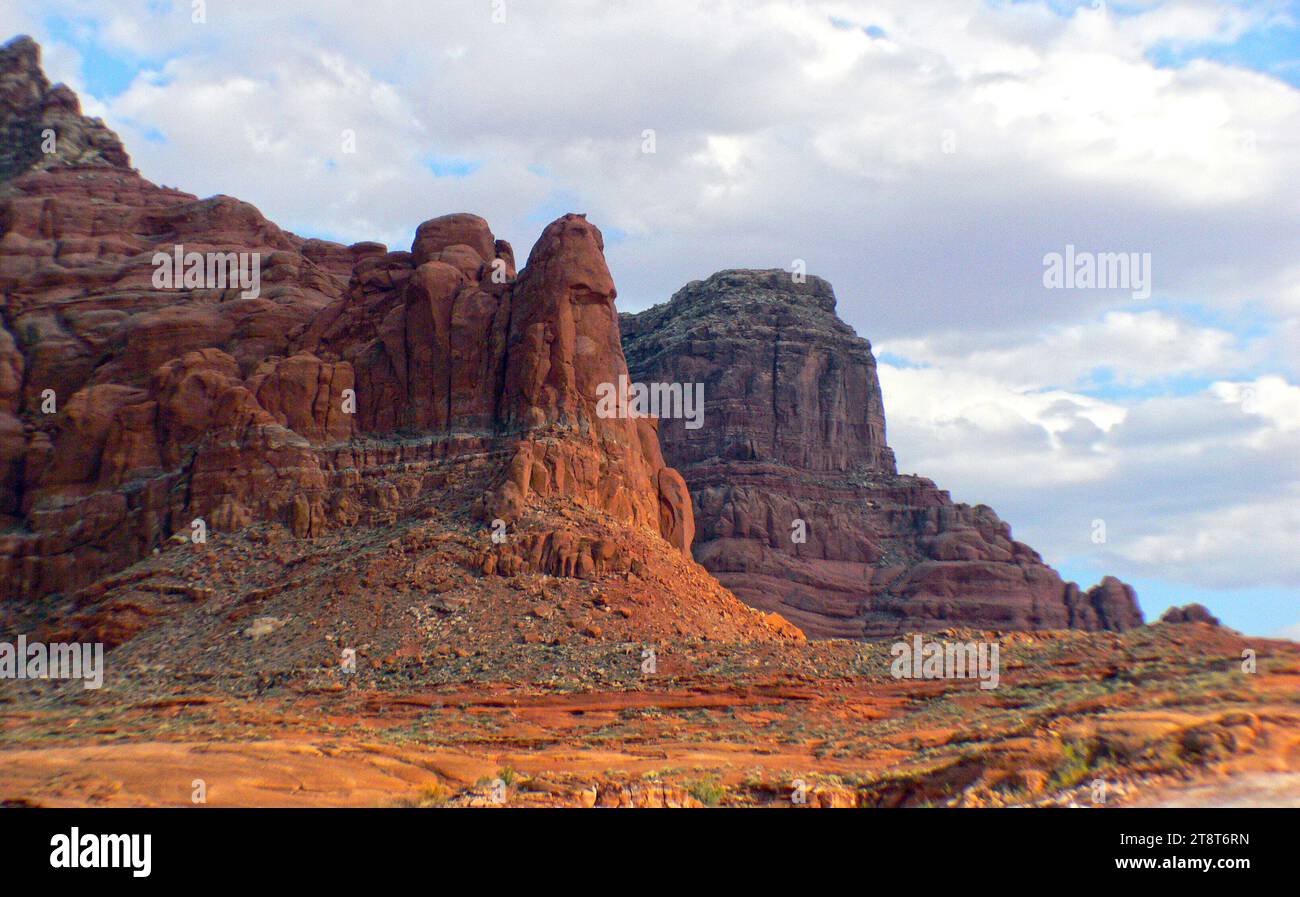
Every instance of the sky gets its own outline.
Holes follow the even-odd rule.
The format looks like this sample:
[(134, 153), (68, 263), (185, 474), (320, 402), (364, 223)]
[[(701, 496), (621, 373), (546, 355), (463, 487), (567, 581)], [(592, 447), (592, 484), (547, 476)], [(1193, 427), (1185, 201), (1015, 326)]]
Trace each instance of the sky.
[[(145, 177), (201, 195), (236, 195), (297, 234), (407, 248), (419, 222), (454, 210), (481, 213), (522, 259), (545, 223), (568, 211), (585, 212), (603, 231), (622, 310), (641, 310), (724, 267), (805, 267), (835, 285), (841, 316), (875, 346), (890, 435), (902, 471), (928, 475), (960, 501), (988, 504), (1065, 576), (1088, 586), (1108, 572), (1134, 584), (1149, 620), (1171, 605), (1199, 601), (1244, 633), (1300, 637), (1300, 6), (1276, 2), (1010, 2), (1003, 0), (712, 2), (708, 0), (490, 0), (240, 3), (229, 0), (11, 0), (0, 8), (0, 35), (30, 34), (43, 44), (46, 69), (119, 133)], [(1149, 282), (1048, 287), (1045, 260), (1068, 253), (1132, 257)]]

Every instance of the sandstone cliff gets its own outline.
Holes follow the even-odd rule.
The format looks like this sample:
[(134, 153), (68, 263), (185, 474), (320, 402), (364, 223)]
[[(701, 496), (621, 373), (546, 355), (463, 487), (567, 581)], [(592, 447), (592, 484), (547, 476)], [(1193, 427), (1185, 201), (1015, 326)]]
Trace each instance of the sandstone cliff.
[[(627, 374), (600, 231), (579, 215), (566, 215), (546, 228), (518, 275), (511, 248), (474, 214), (447, 215), (421, 224), (410, 251), (302, 239), (275, 226), (249, 204), (224, 196), (203, 199), (154, 185), (132, 170), (117, 138), (99, 122), (79, 117), (75, 97), (45, 81), (34, 43), (22, 38), (0, 49), (0, 130), (13, 136), (0, 189), (0, 526), (0, 598), (75, 595), (106, 575), (203, 531), (225, 535), (257, 523), (280, 522), (299, 538), (441, 513), (482, 540), (472, 564), (482, 574), (538, 572), (588, 579), (646, 564), (619, 535), (627, 528), (654, 533), (688, 566), (693, 528), (690, 498), (680, 477), (662, 462), (654, 420), (603, 419), (594, 412), (596, 386)], [(203, 282), (156, 286), (157, 253), (253, 253), (260, 259), (260, 289)], [(59, 156), (41, 152), (41, 131), (52, 122), (58, 133)], [(754, 636), (794, 630), (775, 621), (749, 625)], [(746, 610), (719, 588), (717, 601)], [(489, 542), (486, 526), (510, 535)]]
[(1132, 588), (1110, 577), (1088, 591), (1063, 581), (1031, 548), (1012, 539), (1010, 529), (989, 507), (956, 504), (929, 479), (898, 474), (886, 439), (882, 397), (870, 345), (837, 317), (831, 285), (814, 276), (796, 284), (788, 271), (724, 271), (685, 286), (667, 303), (623, 319), (624, 347), (634, 381), (704, 382), (704, 426), (688, 430), (683, 420), (662, 420), (660, 433), (665, 459), (684, 475), (695, 504), (695, 558), (748, 604), (780, 613), (815, 637), (857, 637), (945, 627), (1125, 629), (1143, 622)]

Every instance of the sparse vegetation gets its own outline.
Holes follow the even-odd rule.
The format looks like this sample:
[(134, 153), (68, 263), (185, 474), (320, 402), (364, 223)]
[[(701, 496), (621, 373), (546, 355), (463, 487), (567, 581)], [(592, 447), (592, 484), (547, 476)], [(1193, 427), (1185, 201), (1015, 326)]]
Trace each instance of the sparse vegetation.
[(1061, 789), (1073, 787), (1086, 779), (1092, 771), (1092, 755), (1088, 747), (1075, 741), (1066, 741), (1062, 746), (1062, 762), (1053, 773), (1052, 786)]
[(704, 805), (710, 807), (717, 806), (723, 801), (727, 794), (726, 790), (721, 784), (717, 777), (693, 781), (687, 785), (687, 791)]

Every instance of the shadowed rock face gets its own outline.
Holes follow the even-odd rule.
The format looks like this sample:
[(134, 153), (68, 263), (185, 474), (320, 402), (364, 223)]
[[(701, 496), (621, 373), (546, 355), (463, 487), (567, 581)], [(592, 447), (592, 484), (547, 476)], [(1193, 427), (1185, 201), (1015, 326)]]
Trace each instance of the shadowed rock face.
[[(517, 277), (512, 249), (474, 214), (447, 215), (421, 224), (410, 251), (306, 240), (283, 231), (246, 203), (222, 195), (205, 200), (149, 183), (132, 170), (115, 134), (79, 114), (75, 96), (47, 85), (34, 42), (22, 38), (0, 49), (0, 132), (17, 136), (0, 161), (0, 311), (0, 598), (74, 592), (140, 559), (173, 535), (189, 535), (195, 518), (217, 534), (262, 521), (280, 521), (300, 538), (438, 509), (474, 522), (502, 519), (512, 527), (540, 504), (556, 499), (659, 534), (687, 558), (694, 527), (686, 484), (662, 462), (654, 420), (603, 419), (594, 413), (597, 385), (627, 374), (600, 232), (580, 215), (565, 215), (546, 229)], [(188, 253), (256, 253), (260, 259), (261, 289), (249, 296), (238, 286), (155, 287), (155, 253), (171, 254), (178, 244)], [(616, 560), (612, 543), (544, 530), (531, 536), (535, 555), (516, 561), (587, 574)], [(41, 154), (39, 129), (54, 121), (60, 155)]]
[[(326, 490), (326, 472), (312, 443), (339, 439), (352, 429), (334, 399), (351, 384), (351, 370), (294, 351), (288, 335), (345, 290), (353, 265), (370, 250), (297, 238), (267, 221), (253, 206), (222, 195), (205, 200), (147, 182), (130, 168), (115, 136), (98, 122), (77, 116), (75, 98), (61, 106), (57, 157), (7, 165), (10, 177), (0, 184), (0, 442), (0, 595), (28, 597), (76, 589), (129, 564), (201, 516), (213, 531), (241, 526), (263, 514), (278, 515), (301, 531), (313, 529), (312, 511)], [(241, 298), (239, 288), (155, 289), (153, 254), (180, 244), (189, 252), (257, 252), (262, 259), (260, 296)], [(0, 129), (31, 136), (33, 99), (50, 95), (33, 43), (21, 39), (6, 46)]]
[(704, 382), (704, 425), (689, 430), (682, 420), (662, 420), (659, 434), (666, 460), (684, 475), (695, 503), (696, 558), (747, 603), (783, 615), (814, 637), (858, 637), (946, 627), (1123, 629), (1143, 622), (1132, 588), (1110, 577), (1087, 592), (1062, 580), (1031, 548), (1012, 539), (1009, 527), (989, 507), (956, 504), (929, 479), (898, 474), (886, 439), (882, 398), (870, 345), (837, 317), (831, 286), (816, 276), (795, 284), (787, 271), (724, 271), (684, 287), (667, 303), (623, 319), (624, 347), (634, 381)]
[(624, 342), (636, 375), (671, 370), (676, 381), (706, 381), (707, 425), (689, 430), (683, 420), (662, 420), (661, 429), (679, 464), (692, 464), (716, 458), (738, 461), (765, 461), (811, 472), (837, 473), (866, 470), (892, 474), (895, 470), (893, 452), (886, 445), (884, 411), (871, 345), (835, 316), (835, 298), (829, 283), (815, 276), (795, 284), (787, 272), (775, 271), (722, 271), (705, 281), (688, 284), (667, 304), (624, 318)]
[(128, 169), (131, 161), (116, 135), (99, 120), (81, 116), (79, 98), (65, 85), (50, 85), (40, 66), (40, 48), (31, 38), (23, 36), (13, 39), (0, 48), (0, 182), (29, 170), (69, 164), (99, 164)]

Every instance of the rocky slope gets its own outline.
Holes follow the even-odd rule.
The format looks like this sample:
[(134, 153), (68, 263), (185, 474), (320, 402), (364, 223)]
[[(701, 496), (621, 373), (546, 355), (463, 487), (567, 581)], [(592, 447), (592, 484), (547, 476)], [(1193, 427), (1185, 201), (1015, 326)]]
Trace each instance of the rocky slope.
[(686, 285), (667, 303), (622, 319), (624, 347), (633, 381), (704, 383), (705, 408), (702, 426), (688, 429), (685, 419), (661, 420), (660, 433), (665, 459), (685, 476), (695, 505), (695, 558), (748, 604), (783, 615), (815, 637), (859, 637), (957, 625), (1007, 629), (1123, 629), (1143, 623), (1132, 588), (1109, 576), (1087, 592), (1063, 580), (1032, 549), (1012, 538), (1010, 529), (989, 507), (956, 504), (928, 478), (898, 474), (886, 438), (882, 397), (871, 347), (836, 316), (832, 286), (816, 276), (796, 284), (789, 272), (732, 270)]
[[(6, 157), (10, 178), (0, 184), (0, 487), (0, 578), (6, 599), (58, 595), (74, 614), (82, 607), (118, 608), (123, 619), (151, 616), (159, 603), (132, 596), (131, 581), (103, 578), (163, 549), (199, 551), (255, 524), (276, 524), (298, 539), (389, 528), (412, 519), (435, 519), (458, 548), (438, 556), (445, 540), (423, 537), (416, 548), (482, 576), (554, 575), (585, 581), (647, 572), (677, 558), (689, 567), (694, 518), (685, 484), (660, 456), (654, 420), (604, 419), (595, 413), (596, 386), (627, 374), (601, 233), (580, 215), (567, 215), (547, 227), (518, 275), (511, 248), (474, 214), (451, 214), (422, 223), (410, 251), (306, 240), (277, 228), (250, 205), (222, 195), (205, 200), (150, 184), (131, 168), (115, 137), (96, 121), (50, 115), (51, 95), (34, 43), (18, 39), (0, 50), (4, 95), (0, 125), (21, 144)], [(230, 285), (206, 276), (158, 285), (159, 262), (178, 253), (245, 254), (259, 261), (260, 283)], [(714, 583), (699, 587), (738, 621), (715, 636), (799, 637), (789, 624), (750, 611)], [(67, 154), (53, 161), (31, 147), (52, 120)], [(117, 626), (109, 613), (81, 621), (81, 630)], [(675, 599), (669, 586), (642, 597), (650, 605)], [(236, 577), (223, 594), (257, 591), (249, 580)], [(203, 574), (190, 569), (188, 589), (202, 591)], [(76, 98), (55, 105), (72, 115)], [(649, 534), (660, 549), (643, 548)]]

